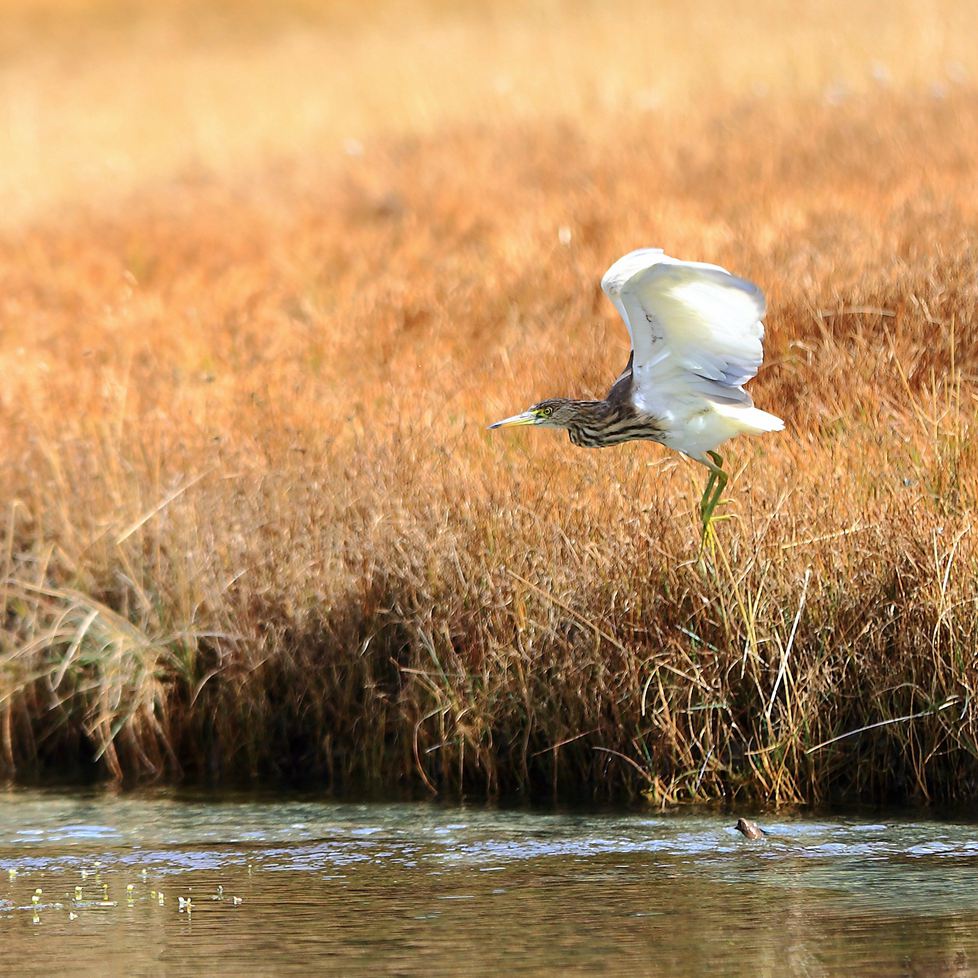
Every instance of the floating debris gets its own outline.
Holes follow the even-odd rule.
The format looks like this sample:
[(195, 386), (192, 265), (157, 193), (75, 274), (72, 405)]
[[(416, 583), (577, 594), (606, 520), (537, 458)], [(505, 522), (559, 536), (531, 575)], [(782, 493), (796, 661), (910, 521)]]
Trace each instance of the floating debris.
[(746, 837), (752, 840), (756, 840), (764, 838), (767, 834), (767, 832), (751, 820), (740, 818), (734, 827)]
[(60, 910), (65, 908), (65, 904), (61, 902), (41, 903), (39, 897), (35, 894), (30, 905), (22, 906), (15, 909), (28, 910), (35, 914), (47, 910)]

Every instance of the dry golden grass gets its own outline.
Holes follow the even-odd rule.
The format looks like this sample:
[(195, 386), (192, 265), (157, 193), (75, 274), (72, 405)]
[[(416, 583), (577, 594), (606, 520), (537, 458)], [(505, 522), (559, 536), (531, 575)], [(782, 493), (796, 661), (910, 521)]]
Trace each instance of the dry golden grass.
[[(6, 171), (9, 227), (0, 241), (0, 487), (6, 515), (0, 554), (0, 769), (20, 775), (100, 766), (115, 776), (328, 778), (332, 784), (603, 794), (643, 790), (662, 800), (748, 796), (779, 802), (848, 797), (962, 798), (978, 794), (976, 714), (975, 375), (978, 364), (978, 99), (969, 4), (900, 5), (878, 26), (870, 4), (835, 4), (790, 17), (773, 4), (715, 7), (691, 23), (670, 7), (653, 58), (639, 4), (622, 2), (617, 19), (590, 4), (447, 11), (435, 6), (379, 6), (369, 24), (296, 3), (273, 32), (254, 9), (220, 4), (198, 30), (181, 4), (149, 17), (118, 5), (81, 6), (75, 30), (47, 28), (38, 52), (9, 69), (37, 102), (29, 115), (43, 151)], [(628, 341), (597, 281), (613, 258), (644, 243), (728, 266), (762, 284), (769, 298), (767, 364), (751, 389), (759, 406), (786, 417), (787, 433), (729, 445), (736, 468), (716, 545), (697, 560), (700, 469), (647, 444), (589, 453), (547, 433), (489, 435), (483, 425), (549, 394), (602, 394), (624, 361)], [(61, 78), (85, 44), (104, 57), (82, 68), (77, 102), (48, 106), (39, 78)], [(119, 168), (108, 175), (76, 165), (102, 131)], [(137, 71), (136, 49), (157, 31), (167, 60)], [(55, 146), (46, 133), (59, 125), (84, 136)], [(13, 158), (22, 135), (9, 127), (0, 162)], [(872, 81), (873, 61), (890, 64), (886, 85)], [(824, 741), (882, 721), (893, 721), (820, 748)]]

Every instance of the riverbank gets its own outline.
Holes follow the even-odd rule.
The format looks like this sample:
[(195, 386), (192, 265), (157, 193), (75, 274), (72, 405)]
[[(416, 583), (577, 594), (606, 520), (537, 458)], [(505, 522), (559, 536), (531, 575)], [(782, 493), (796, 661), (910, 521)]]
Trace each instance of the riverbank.
[[(399, 132), (387, 118), (430, 83), (422, 74), (397, 97), (378, 80), (376, 126), (328, 139), (315, 126), (265, 150), (258, 135), (234, 167), (202, 139), (196, 165), (163, 140), (151, 163), (120, 148), (121, 188), (102, 173), (90, 198), (72, 176), (47, 186), (0, 239), (1, 500), (0, 774), (14, 778), (81, 773), (122, 779), (285, 780), (440, 792), (609, 797), (644, 792), (657, 802), (721, 798), (783, 803), (838, 798), (960, 801), (978, 796), (978, 733), (974, 711), (978, 555), (974, 544), (978, 99), (967, 64), (946, 55), (930, 81), (919, 75), (932, 52), (907, 12), (894, 30), (909, 56), (884, 74), (861, 46), (840, 54), (847, 85), (825, 85), (830, 60), (788, 83), (780, 62), (755, 86), (743, 60), (700, 103), (683, 84), (683, 58), (662, 61), (682, 111), (621, 86), (600, 101), (601, 50), (583, 13), (549, 60), (519, 60), (519, 37), (537, 37), (539, 25), (492, 27), (519, 83), (469, 112), (418, 110)], [(597, 283), (613, 258), (642, 243), (724, 265), (760, 283), (769, 299), (765, 368), (750, 388), (759, 406), (786, 418), (786, 433), (729, 445), (733, 473), (715, 547), (699, 554), (695, 512), (703, 474), (662, 449), (639, 444), (588, 453), (547, 432), (499, 438), (483, 425), (551, 394), (602, 395), (627, 357), (627, 336)], [(572, 49), (594, 87), (548, 111), (544, 94)], [(472, 52), (481, 28), (461, 20), (438, 43)], [(204, 47), (197, 83), (237, 63)], [(772, 20), (757, 45), (792, 44), (789, 27)], [(384, 40), (351, 54), (365, 78)], [(232, 127), (230, 109), (214, 123), (214, 139)], [(125, 111), (107, 95), (111, 119)]]

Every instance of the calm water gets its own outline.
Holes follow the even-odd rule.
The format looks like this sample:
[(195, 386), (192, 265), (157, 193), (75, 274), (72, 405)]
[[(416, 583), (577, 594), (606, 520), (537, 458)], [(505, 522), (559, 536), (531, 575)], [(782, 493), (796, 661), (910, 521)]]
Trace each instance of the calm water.
[(16, 791), (0, 792), (0, 974), (202, 975), (223, 974), (428, 975), (883, 976), (978, 975), (978, 825), (934, 821), (784, 818), (760, 819), (771, 835), (752, 843), (733, 830), (730, 816), (533, 812), (412, 804), (353, 804), (151, 794)]

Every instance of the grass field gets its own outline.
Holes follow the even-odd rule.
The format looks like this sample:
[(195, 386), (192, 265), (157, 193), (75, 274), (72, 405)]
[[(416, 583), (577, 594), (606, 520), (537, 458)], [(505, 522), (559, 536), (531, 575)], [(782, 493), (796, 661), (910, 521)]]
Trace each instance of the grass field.
[[(117, 778), (290, 779), (383, 790), (616, 796), (642, 791), (658, 801), (749, 797), (779, 804), (842, 797), (948, 800), (978, 797), (975, 377), (978, 357), (978, 11), (968, 2), (869, 4), (705, 3), (551, 3), (483, 5), (393, 0), (356, 15), (338, 4), (243, 4), (25, 3), (2, 4), (0, 91), (0, 504), (0, 772), (17, 778), (97, 772)], [(699, 558), (696, 513), (703, 470), (654, 446), (581, 451), (553, 433), (487, 433), (485, 424), (553, 394), (602, 395), (627, 357), (627, 334), (597, 285), (606, 265), (630, 248), (655, 244), (680, 257), (718, 262), (761, 284), (768, 297), (766, 364), (751, 389), (758, 405), (787, 419), (787, 432), (728, 445), (734, 471), (715, 545)]]

